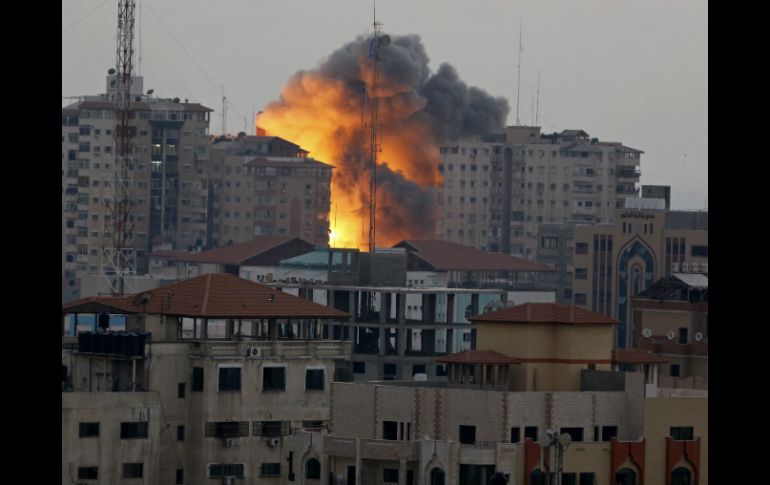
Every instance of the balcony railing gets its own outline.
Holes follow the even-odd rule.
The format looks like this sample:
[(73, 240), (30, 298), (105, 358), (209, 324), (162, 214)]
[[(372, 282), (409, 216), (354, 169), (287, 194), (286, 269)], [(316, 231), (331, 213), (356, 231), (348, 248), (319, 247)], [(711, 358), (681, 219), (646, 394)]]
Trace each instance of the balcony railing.
[(257, 358), (312, 357), (321, 358), (349, 358), (351, 351), (351, 342), (345, 341), (330, 341), (326, 340), (312, 341), (303, 341), (238, 341), (216, 342), (201, 342), (200, 352), (207, 355), (218, 356), (245, 356)]

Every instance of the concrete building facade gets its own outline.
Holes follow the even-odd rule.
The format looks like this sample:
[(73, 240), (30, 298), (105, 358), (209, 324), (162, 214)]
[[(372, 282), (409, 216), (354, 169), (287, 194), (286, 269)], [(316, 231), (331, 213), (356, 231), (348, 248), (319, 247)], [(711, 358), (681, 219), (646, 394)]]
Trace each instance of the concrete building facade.
[(638, 196), (641, 152), (617, 142), (602, 142), (581, 130), (565, 130), (560, 133), (542, 134), (539, 127), (513, 126), (506, 128), (506, 133), (488, 141), (472, 138), (443, 143), (440, 148), (442, 182), (439, 201), (445, 212), (439, 230), (439, 238), (488, 250), (522, 255), (533, 260), (537, 248), (538, 224), (569, 221), (611, 223), (616, 208), (623, 207), (623, 198)]
[[(209, 153), (208, 142), (209, 115), (212, 110), (199, 104), (173, 99), (156, 98), (143, 94), (142, 77), (135, 77), (132, 85), (131, 124), (134, 164), (132, 173), (136, 205), (133, 209), (133, 240), (137, 256), (137, 273), (147, 272), (148, 256), (154, 244), (170, 243), (177, 248), (185, 249), (205, 245), (208, 206), (206, 168)], [(100, 273), (102, 240), (105, 226), (111, 227), (110, 215), (104, 201), (111, 198), (115, 164), (114, 145), (114, 90), (108, 77), (106, 94), (86, 97), (62, 109), (62, 164), (64, 192), (63, 222), (65, 226), (62, 234), (64, 278), (67, 287), (77, 288), (82, 275)]]

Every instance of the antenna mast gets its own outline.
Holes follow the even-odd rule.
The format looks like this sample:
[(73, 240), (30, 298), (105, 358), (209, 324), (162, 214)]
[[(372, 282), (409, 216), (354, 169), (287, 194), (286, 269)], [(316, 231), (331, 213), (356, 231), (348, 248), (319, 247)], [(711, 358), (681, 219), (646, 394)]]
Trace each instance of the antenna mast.
[(519, 118), (519, 108), (520, 90), (521, 68), (522, 46), (522, 22), (520, 16), (520, 27), (519, 50), (519, 55), (517, 68), (518, 70), (517, 91), (516, 104), (516, 125), (519, 126), (521, 125)]
[(133, 69), (133, 52), (135, 0), (119, 0), (116, 60), (116, 68), (109, 73), (115, 75), (114, 149), (115, 159), (111, 199), (106, 200), (106, 210), (111, 220), (105, 220), (102, 244), (102, 257), (100, 267), (99, 290), (101, 294), (102, 284), (106, 283), (112, 295), (123, 295), (130, 285), (127, 276), (136, 274), (136, 254), (133, 245), (134, 219), (132, 213), (135, 203), (132, 178), (133, 164), (132, 133), (130, 128), (131, 77)]
[(222, 128), (221, 133), (223, 136), (227, 134), (226, 130), (227, 116), (227, 99), (225, 95), (224, 86), (222, 86)]
[(370, 42), (369, 56), (372, 60), (372, 78), (369, 93), (370, 125), (370, 138), (369, 142), (370, 168), (369, 215), (369, 252), (373, 254), (376, 246), (376, 200), (377, 178), (376, 172), (377, 166), (377, 162), (378, 142), (377, 138), (378, 120), (378, 73), (377, 69), (378, 55), (378, 50), (380, 42), (380, 30), (381, 24), (376, 21), (376, 0), (373, 3), (373, 36)]
[(538, 69), (537, 95), (536, 113), (535, 120), (535, 125), (538, 126), (539, 122), (539, 107), (540, 87), (540, 72)]

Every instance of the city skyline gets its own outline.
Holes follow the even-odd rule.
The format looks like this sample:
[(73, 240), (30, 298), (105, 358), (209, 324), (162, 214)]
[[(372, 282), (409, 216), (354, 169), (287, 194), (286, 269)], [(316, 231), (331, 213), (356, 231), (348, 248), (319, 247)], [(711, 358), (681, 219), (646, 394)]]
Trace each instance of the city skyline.
[[(618, 141), (643, 151), (641, 184), (672, 184), (672, 209), (703, 209), (707, 199), (707, 6), (690, 1), (673, 4), (655, 1), (639, 5), (619, 5), (600, 1), (509, 4), (499, 1), (437, 3), (428, 1), (414, 5), (399, 1), (379, 2), (377, 12), (385, 33), (420, 35), (430, 59), (429, 67), (433, 73), (443, 61), (453, 65), (468, 85), (478, 86), (490, 94), (507, 98), (511, 107), (506, 124), (516, 124), (516, 107), (519, 21), (523, 28), (519, 121), (530, 125), (536, 116), (544, 133), (579, 128), (602, 140)], [(371, 30), (371, 2), (336, 0), (321, 3), (293, 1), (275, 3), (227, 2), (224, 8), (214, 9), (202, 2), (137, 2), (137, 54), (141, 54), (141, 73), (145, 78), (145, 89), (154, 89), (157, 96), (186, 98), (213, 108), (210, 133), (221, 131), (221, 85), (229, 101), (228, 132), (252, 130), (251, 115), (279, 97), (281, 89), (295, 72), (314, 68), (338, 47)], [(102, 93), (107, 69), (114, 66), (116, 9), (112, 2), (67, 1), (62, 9), (62, 97)], [(540, 95), (537, 103), (538, 72), (540, 76)]]

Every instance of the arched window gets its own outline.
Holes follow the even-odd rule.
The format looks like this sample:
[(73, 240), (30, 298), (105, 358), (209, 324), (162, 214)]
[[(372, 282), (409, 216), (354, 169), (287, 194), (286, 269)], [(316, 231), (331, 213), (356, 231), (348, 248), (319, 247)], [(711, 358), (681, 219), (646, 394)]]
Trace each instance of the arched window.
[(321, 472), (321, 468), (320, 463), (317, 459), (311, 458), (306, 462), (305, 469), (305, 479), (320, 479)]
[(687, 468), (681, 467), (676, 467), (672, 472), (671, 481), (671, 485), (692, 485), (692, 476), (691, 472)]
[(445, 485), (445, 472), (440, 468), (433, 468), (430, 473), (430, 485)]
[(616, 474), (616, 485), (637, 485), (636, 473), (632, 470), (628, 468), (624, 468), (619, 470)]
[(530, 485), (546, 485), (546, 475), (541, 469), (536, 469), (531, 472), (530, 477)]

